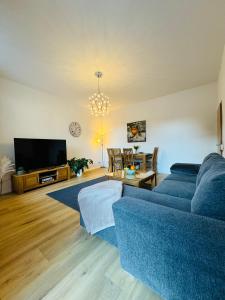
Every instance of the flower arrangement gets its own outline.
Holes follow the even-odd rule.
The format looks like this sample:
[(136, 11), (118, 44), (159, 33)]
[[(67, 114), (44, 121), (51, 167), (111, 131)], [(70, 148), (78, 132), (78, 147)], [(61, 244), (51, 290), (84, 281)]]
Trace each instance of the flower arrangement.
[(128, 165), (125, 169), (124, 167), (124, 174), (127, 179), (131, 179), (135, 178), (136, 170), (135, 166), (133, 163), (132, 165)]

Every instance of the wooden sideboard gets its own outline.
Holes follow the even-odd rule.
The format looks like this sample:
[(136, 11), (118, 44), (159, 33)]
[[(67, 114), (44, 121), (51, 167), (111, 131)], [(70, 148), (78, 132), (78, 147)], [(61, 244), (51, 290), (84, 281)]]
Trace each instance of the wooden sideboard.
[[(61, 181), (66, 180), (70, 178), (70, 167), (66, 165), (66, 166), (47, 169), (43, 169), (32, 172), (27, 173), (20, 175), (13, 175), (13, 191), (17, 193), (17, 194), (21, 194), (32, 189), (33, 189), (51, 184)], [(43, 179), (50, 176), (51, 178), (52, 176), (52, 181), (43, 182)]]
[(150, 153), (137, 153), (132, 157), (134, 157), (134, 161), (135, 163), (139, 163), (140, 165), (140, 170), (144, 172), (146, 172), (150, 170), (151, 168), (152, 154)]

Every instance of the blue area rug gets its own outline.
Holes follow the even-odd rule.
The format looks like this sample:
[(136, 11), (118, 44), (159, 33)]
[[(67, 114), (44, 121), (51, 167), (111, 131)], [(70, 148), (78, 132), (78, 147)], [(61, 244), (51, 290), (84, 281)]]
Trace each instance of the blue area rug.
[(80, 211), (78, 202), (77, 198), (78, 194), (81, 189), (100, 182), (108, 180), (107, 176), (105, 176), (92, 180), (79, 184), (68, 187), (54, 192), (48, 193), (47, 195), (56, 200), (78, 211)]

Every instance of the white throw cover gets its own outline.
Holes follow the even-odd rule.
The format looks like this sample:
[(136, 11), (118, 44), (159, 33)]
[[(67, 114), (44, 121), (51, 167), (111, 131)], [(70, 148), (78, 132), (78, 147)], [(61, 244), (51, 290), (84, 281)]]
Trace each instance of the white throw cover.
[(93, 234), (104, 229), (115, 225), (114, 220), (112, 208), (113, 203), (120, 199), (122, 194), (122, 181), (109, 180), (107, 181), (101, 182), (91, 186), (84, 188), (79, 192), (78, 196), (78, 200), (82, 216), (87, 232)]

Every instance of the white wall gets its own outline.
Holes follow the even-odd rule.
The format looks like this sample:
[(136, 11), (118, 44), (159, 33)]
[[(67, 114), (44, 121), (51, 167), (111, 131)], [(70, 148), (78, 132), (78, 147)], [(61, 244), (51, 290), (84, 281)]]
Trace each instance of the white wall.
[[(221, 66), (218, 82), (218, 95), (219, 101), (222, 101), (223, 113), (223, 143), (225, 146), (225, 46), (224, 49)], [(225, 150), (224, 153), (225, 155)]]
[[(40, 91), (35, 90), (12, 81), (0, 78), (0, 155), (5, 154), (13, 158), (13, 137), (51, 138), (67, 139), (68, 157), (77, 156), (83, 156), (94, 159), (95, 163), (101, 160), (101, 148), (96, 142), (97, 135), (101, 131), (105, 132), (104, 147), (125, 147), (134, 145), (127, 143), (126, 130), (126, 123), (132, 121), (147, 120), (147, 143), (140, 143), (140, 151), (151, 152), (154, 146), (159, 146), (159, 172), (168, 173), (170, 165), (175, 162), (200, 162), (206, 154), (212, 151), (216, 151), (216, 124), (217, 90), (216, 82), (211, 84), (159, 98), (127, 106), (112, 112), (106, 119), (102, 129), (101, 120), (91, 118), (88, 109), (77, 105), (75, 99), (62, 99)], [(82, 127), (82, 136), (74, 139), (69, 133), (68, 126), (71, 121), (79, 121)], [(105, 153), (105, 162), (107, 157)]]
[[(74, 156), (79, 157), (85, 157), (94, 159), (95, 163), (100, 161), (101, 155), (99, 145), (95, 144), (96, 127), (90, 118), (90, 112), (85, 108), (78, 106), (75, 100), (63, 99), (51, 95), (2, 78), (0, 78), (0, 155), (7, 155), (14, 160), (13, 137), (37, 138), (67, 139), (68, 159)], [(82, 133), (79, 138), (75, 138), (70, 135), (68, 128), (70, 122), (77, 121), (81, 124), (82, 129)]]
[(147, 143), (137, 143), (141, 146), (140, 151), (147, 152), (152, 152), (154, 146), (159, 146), (159, 152), (158, 167), (160, 172), (168, 174), (170, 165), (176, 162), (189, 162), (200, 163), (209, 152), (216, 151), (216, 120), (217, 98), (217, 86), (215, 82), (211, 84), (202, 86), (144, 102), (131, 105), (112, 113), (106, 122), (106, 130), (109, 136), (107, 146), (112, 147), (130, 147), (136, 143), (127, 143), (126, 124), (128, 122), (143, 120), (147, 121)]

